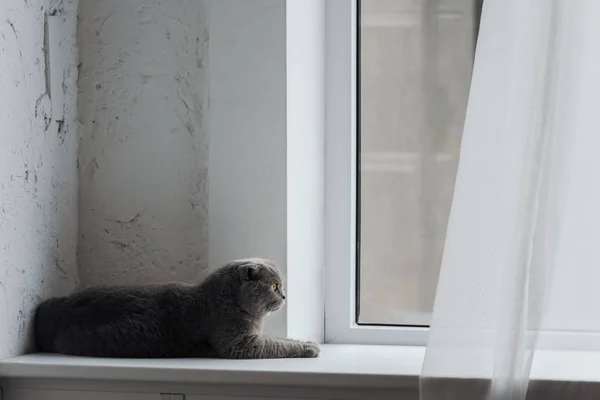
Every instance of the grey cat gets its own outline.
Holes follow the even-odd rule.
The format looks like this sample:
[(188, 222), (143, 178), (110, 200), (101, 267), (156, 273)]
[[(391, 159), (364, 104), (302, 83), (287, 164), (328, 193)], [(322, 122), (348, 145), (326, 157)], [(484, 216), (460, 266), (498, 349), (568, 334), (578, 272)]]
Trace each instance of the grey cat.
[(169, 284), (134, 287), (89, 288), (66, 297), (50, 299), (38, 306), (35, 318), (35, 336), (40, 351), (82, 356), (137, 358), (169, 358), (200, 357), (242, 359), (280, 358), (310, 358), (319, 356), (320, 347), (315, 342), (273, 338), (261, 334), (264, 316), (281, 308), (285, 300), (285, 293), (280, 275), (273, 261), (262, 259), (245, 259), (230, 262), (214, 272), (198, 285)]

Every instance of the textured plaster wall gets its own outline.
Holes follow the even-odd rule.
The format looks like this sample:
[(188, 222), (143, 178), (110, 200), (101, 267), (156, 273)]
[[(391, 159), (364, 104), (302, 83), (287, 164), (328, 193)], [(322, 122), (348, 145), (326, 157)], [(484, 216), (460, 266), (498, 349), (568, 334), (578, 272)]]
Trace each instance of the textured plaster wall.
[(79, 275), (83, 285), (144, 283), (174, 280), (193, 281), (200, 279), (207, 273), (208, 234), (207, 229), (207, 176), (208, 154), (207, 141), (208, 73), (208, 0), (180, 1), (138, 0), (80, 0), (77, 40), (81, 63), (80, 68), (78, 110), (79, 126), (79, 234), (78, 251)]
[[(59, 295), (71, 291), (77, 283), (75, 255), (77, 232), (76, 121), (76, 90), (77, 68), (75, 41), (77, 0), (8, 0), (0, 2), (0, 358), (11, 357), (29, 350), (32, 312), (38, 302), (51, 295)], [(61, 62), (51, 64), (50, 57)], [(56, 26), (58, 30), (49, 29), (49, 25)]]

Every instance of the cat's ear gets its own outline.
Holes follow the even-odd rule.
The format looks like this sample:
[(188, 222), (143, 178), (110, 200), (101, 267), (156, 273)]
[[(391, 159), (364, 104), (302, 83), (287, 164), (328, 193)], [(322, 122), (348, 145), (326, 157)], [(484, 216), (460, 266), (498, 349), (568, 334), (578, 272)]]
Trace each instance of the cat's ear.
[(244, 279), (249, 281), (258, 279), (259, 270), (259, 266), (255, 264), (247, 264), (242, 267), (242, 272)]

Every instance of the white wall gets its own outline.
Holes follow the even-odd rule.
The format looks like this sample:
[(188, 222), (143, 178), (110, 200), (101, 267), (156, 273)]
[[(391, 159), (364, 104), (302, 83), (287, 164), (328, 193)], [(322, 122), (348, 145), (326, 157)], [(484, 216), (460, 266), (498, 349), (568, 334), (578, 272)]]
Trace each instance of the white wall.
[(110, 0), (81, 0), (79, 11), (78, 45), (81, 63), (79, 85), (79, 169), (80, 233), (78, 247), (79, 274), (83, 285), (141, 283), (172, 280), (195, 281), (207, 273), (207, 200), (207, 107), (208, 1)]
[(320, 341), (324, 339), (324, 300), (325, 226), (325, 28), (326, 9), (324, 0), (286, 0), (286, 7), (286, 98), (287, 112), (286, 151), (287, 171), (286, 202), (287, 228), (286, 236), (287, 254), (288, 303), (287, 336), (302, 338)]
[(28, 349), (32, 310), (43, 298), (70, 292), (77, 282), (75, 255), (77, 231), (76, 140), (76, 92), (77, 64), (75, 48), (76, 0), (0, 1), (0, 358), (10, 357), (24, 352)]
[[(237, 257), (262, 256), (273, 258), (293, 280), (289, 286), (289, 308), (307, 318), (288, 320), (286, 312), (275, 313), (266, 326), (269, 333), (319, 339), (322, 329), (322, 302), (319, 281), (322, 265), (323, 184), (322, 180), (323, 132), (323, 32), (302, 36), (303, 24), (324, 20), (322, 0), (288, 3), (277, 0), (173, 2), (163, 6), (160, 1), (81, 0), (77, 36), (79, 55), (78, 125), (75, 118), (75, 89), (77, 73), (74, 38), (76, 3), (66, 1), (61, 12), (69, 15), (68, 23), (57, 26), (71, 29), (60, 44), (66, 53), (53, 60), (60, 65), (46, 75), (61, 78), (45, 83), (44, 14), (51, 7), (36, 8), (31, 0), (27, 9), (0, 10), (12, 24), (0, 24), (3, 52), (12, 56), (0, 58), (2, 94), (11, 89), (13, 96), (1, 96), (2, 142), (1, 154), (0, 233), (6, 236), (0, 258), (6, 278), (0, 278), (0, 315), (9, 322), (0, 326), (0, 343), (15, 343), (0, 355), (10, 355), (23, 351), (21, 346), (30, 311), (43, 297), (71, 292), (80, 277), (82, 285), (140, 283), (171, 280), (196, 281), (211, 269)], [(209, 159), (208, 136), (210, 122), (210, 200), (207, 184)], [(65, 90), (64, 97), (46, 94), (57, 87)], [(208, 61), (209, 24), (211, 78), (208, 82)], [(303, 168), (304, 157), (310, 157), (312, 168)], [(79, 269), (74, 266), (76, 240)], [(64, 100), (64, 116), (58, 106)], [(307, 73), (312, 84), (305, 87)], [(209, 122), (208, 107), (209, 92), (211, 101)]]

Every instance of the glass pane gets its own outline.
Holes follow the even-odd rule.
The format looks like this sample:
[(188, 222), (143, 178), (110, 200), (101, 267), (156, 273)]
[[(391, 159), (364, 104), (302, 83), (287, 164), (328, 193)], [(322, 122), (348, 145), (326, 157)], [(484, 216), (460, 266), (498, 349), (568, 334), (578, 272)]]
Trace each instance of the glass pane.
[(358, 323), (367, 324), (428, 325), (433, 304), (453, 191), (472, 70), (480, 7), (479, 0), (360, 0), (359, 87), (360, 122), (359, 137), (359, 212)]

